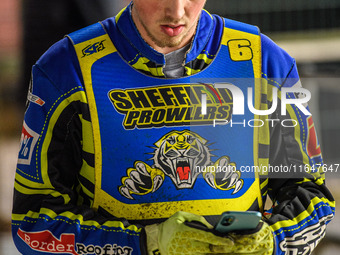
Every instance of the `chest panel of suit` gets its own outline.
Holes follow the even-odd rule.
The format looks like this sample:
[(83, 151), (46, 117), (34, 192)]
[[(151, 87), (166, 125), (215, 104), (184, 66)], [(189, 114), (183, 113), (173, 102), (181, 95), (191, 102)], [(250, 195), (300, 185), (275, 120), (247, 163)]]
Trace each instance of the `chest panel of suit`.
[[(178, 210), (182, 210), (204, 215), (216, 215), (227, 210), (247, 210), (255, 204), (260, 197), (259, 184), (255, 173), (240, 168), (254, 165), (254, 129), (243, 124), (245, 119), (254, 119), (254, 115), (245, 108), (245, 115), (233, 115), (233, 93), (220, 84), (231, 84), (237, 87), (246, 95), (248, 87), (254, 87), (254, 71), (257, 67), (253, 59), (255, 55), (245, 55), (240, 52), (238, 45), (246, 40), (253, 43), (255, 48), (258, 35), (228, 30), (229, 37), (225, 36), (217, 56), (207, 68), (195, 75), (178, 79), (162, 79), (146, 75), (134, 69), (123, 60), (113, 46), (107, 47), (106, 43), (112, 43), (107, 36), (102, 48), (112, 48), (111, 52), (94, 61), (89, 68), (83, 68), (86, 90), (89, 95), (89, 102), (94, 132), (96, 175), (95, 206), (103, 208), (116, 216), (131, 219), (147, 219), (168, 217)], [(214, 125), (214, 120), (232, 120), (236, 125)], [(202, 112), (203, 101), (206, 101), (206, 113)], [(251, 54), (257, 50), (248, 45), (247, 49), (251, 49)]]

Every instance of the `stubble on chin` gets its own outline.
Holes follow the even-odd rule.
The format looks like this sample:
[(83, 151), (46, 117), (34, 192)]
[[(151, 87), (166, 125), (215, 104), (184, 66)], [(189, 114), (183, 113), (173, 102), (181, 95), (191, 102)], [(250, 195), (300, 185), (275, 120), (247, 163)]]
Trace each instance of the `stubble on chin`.
[[(157, 36), (153, 33), (150, 30), (146, 25), (141, 22), (142, 25), (146, 33), (149, 38), (157, 47), (164, 48), (168, 47), (171, 48), (180, 45), (183, 40), (185, 36), (186, 35), (182, 35), (178, 37), (171, 37), (164, 34), (162, 34), (159, 36)], [(169, 19), (164, 19), (159, 22), (156, 23), (158, 24), (181, 24), (178, 22), (173, 20), (168, 18)]]
[[(135, 11), (135, 17), (138, 21), (139, 25), (143, 28), (144, 32), (140, 31), (139, 32), (142, 36), (142, 37), (151, 47), (164, 49), (165, 48), (174, 48), (180, 46), (185, 46), (186, 43), (182, 44), (184, 40), (188, 40), (188, 44), (192, 39), (196, 31), (199, 18), (196, 21), (188, 30), (185, 30), (183, 34), (175, 37), (171, 37), (166, 35), (162, 33), (161, 28), (160, 29), (161, 24), (186, 25), (189, 23), (185, 20), (177, 20), (170, 17), (165, 17), (155, 23), (159, 25), (159, 35), (157, 35), (157, 31), (153, 32), (150, 29), (143, 21), (136, 10), (132, 10)], [(136, 23), (134, 17), (133, 19), (136, 26)], [(150, 44), (150, 40), (152, 43), (154, 44)]]

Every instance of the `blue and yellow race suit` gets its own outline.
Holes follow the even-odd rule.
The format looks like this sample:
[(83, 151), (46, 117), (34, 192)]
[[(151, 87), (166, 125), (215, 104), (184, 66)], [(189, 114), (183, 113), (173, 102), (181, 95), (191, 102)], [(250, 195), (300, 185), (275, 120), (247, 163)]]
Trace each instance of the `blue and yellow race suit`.
[[(324, 175), (318, 166), (323, 162), (311, 116), (304, 114), (296, 104), (287, 105), (286, 114), (281, 114), (281, 88), (298, 88), (300, 84), (295, 61), (255, 27), (213, 15), (203, 10), (190, 48), (186, 53), (183, 65), (186, 74), (180, 78), (166, 78), (163, 72), (165, 57), (150, 47), (140, 36), (132, 20), (130, 5), (116, 16), (71, 34), (52, 46), (34, 65), (22, 133), (15, 184), (14, 204), (12, 220), (13, 237), (18, 250), (24, 254), (141, 254), (144, 248), (143, 226), (163, 221), (178, 211), (186, 211), (205, 216), (212, 224), (222, 212), (229, 210), (255, 210), (264, 213), (265, 202), (270, 198), (275, 205), (267, 219), (275, 236), (277, 254), (305, 252), (310, 253), (324, 235), (326, 224), (334, 217), (334, 200), (324, 183)], [(285, 96), (292, 99), (300, 95), (288, 92)], [(264, 116), (250, 107), (269, 113)], [(244, 103), (251, 100), (250, 106)]]

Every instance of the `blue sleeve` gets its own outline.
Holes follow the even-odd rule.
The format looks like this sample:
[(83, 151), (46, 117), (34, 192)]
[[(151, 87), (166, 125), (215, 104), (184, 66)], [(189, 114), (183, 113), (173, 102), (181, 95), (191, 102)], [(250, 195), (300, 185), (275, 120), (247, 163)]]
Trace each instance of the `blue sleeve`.
[(23, 254), (140, 254), (140, 239), (141, 227), (129, 224), (123, 219), (118, 219), (101, 211), (92, 210), (94, 191), (93, 149), (91, 145), (92, 130), (84, 127), (91, 127), (91, 119), (89, 113), (86, 94), (74, 54), (67, 37), (50, 48), (39, 60), (32, 70), (32, 79), (28, 99), (28, 104), (25, 114), (22, 132), (15, 180), (14, 201), (12, 217), (12, 231), (14, 242), (18, 250)]
[[(295, 60), (286, 52), (265, 35), (261, 35), (262, 43), (263, 72), (262, 77), (267, 87), (267, 96), (273, 88), (278, 88), (278, 109), (270, 117), (279, 121), (270, 127), (270, 151), (269, 164), (273, 166), (287, 166), (294, 171), (274, 178), (269, 174), (267, 186), (268, 194), (272, 200), (274, 205), (269, 216), (268, 222), (273, 230), (277, 246), (277, 254), (310, 254), (324, 236), (327, 224), (333, 219), (335, 211), (335, 201), (325, 184), (325, 176), (322, 170), (323, 161), (320, 147), (311, 115), (306, 115), (295, 104), (287, 105), (287, 115), (281, 115), (281, 94), (282, 88), (302, 88)], [(299, 97), (298, 93), (286, 93), (291, 100)], [(289, 125), (281, 125), (282, 121)], [(268, 98), (268, 104), (272, 103)]]

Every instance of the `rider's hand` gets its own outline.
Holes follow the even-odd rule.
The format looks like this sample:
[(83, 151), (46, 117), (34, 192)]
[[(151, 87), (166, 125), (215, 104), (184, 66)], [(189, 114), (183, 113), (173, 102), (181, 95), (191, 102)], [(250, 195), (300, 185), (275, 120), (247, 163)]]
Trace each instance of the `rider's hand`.
[(150, 225), (145, 227), (147, 242), (147, 246), (148, 254), (174, 255), (210, 254), (237, 254), (272, 255), (274, 248), (274, 239), (272, 231), (267, 223), (261, 221), (255, 230), (232, 232), (223, 237), (214, 231), (212, 226), (201, 216), (185, 212), (178, 212), (162, 223)]
[[(148, 254), (176, 255), (212, 254), (232, 251), (233, 243), (228, 237), (222, 237), (214, 235), (211, 231), (214, 228), (201, 216), (186, 212), (177, 212), (163, 223), (150, 225), (145, 227), (147, 242), (147, 246)], [(197, 227), (194, 226), (195, 223)]]
[(234, 240), (234, 248), (232, 254), (241, 254), (264, 255), (270, 255), (274, 254), (274, 238), (273, 233), (270, 227), (266, 222), (261, 221), (255, 230), (243, 231), (233, 232), (227, 235)]

